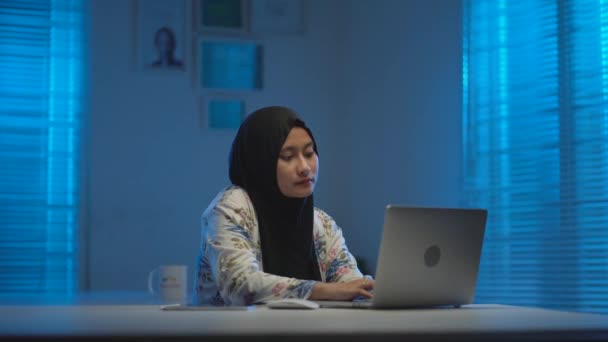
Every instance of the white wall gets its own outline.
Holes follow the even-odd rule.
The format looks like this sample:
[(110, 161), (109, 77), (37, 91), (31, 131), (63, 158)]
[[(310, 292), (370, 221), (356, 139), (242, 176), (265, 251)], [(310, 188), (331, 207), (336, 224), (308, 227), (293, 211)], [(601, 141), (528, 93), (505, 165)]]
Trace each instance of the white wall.
[[(144, 290), (147, 272), (156, 265), (176, 263), (194, 266), (200, 232), (199, 217), (209, 202), (222, 187), (228, 185), (227, 164), (229, 150), (235, 131), (201, 131), (198, 113), (198, 93), (193, 90), (190, 76), (184, 73), (134, 71), (129, 58), (133, 48), (130, 34), (133, 24), (130, 2), (121, 0), (93, 0), (91, 4), (91, 115), (89, 124), (88, 211), (88, 280), (86, 286), (93, 290)], [(323, 153), (332, 140), (329, 122), (338, 109), (333, 93), (339, 85), (333, 70), (338, 63), (335, 45), (337, 31), (333, 27), (344, 27), (337, 20), (340, 9), (339, 2), (314, 1), (306, 2), (307, 18), (307, 34), (299, 36), (255, 37), (264, 45), (265, 69), (265, 91), (246, 96), (248, 109), (252, 110), (266, 105), (281, 104), (293, 107), (310, 123)], [(319, 206), (332, 202), (330, 166), (326, 168), (318, 188)], [(332, 165), (328, 158), (324, 165)]]
[[(264, 91), (246, 96), (249, 111), (270, 104), (288, 105), (300, 112), (312, 128), (319, 145), (322, 175), (316, 193), (316, 204), (334, 216), (345, 231), (351, 249), (374, 265), (384, 205), (388, 202), (424, 204), (455, 205), (459, 197), (460, 151), (460, 1), (426, 1), (306, 0), (305, 4), (307, 25), (305, 35), (256, 37), (265, 48), (265, 86)], [(88, 155), (87, 220), (88, 279), (86, 287), (93, 290), (144, 290), (147, 272), (158, 264), (181, 263), (193, 268), (199, 241), (199, 216), (220, 188), (228, 184), (227, 158), (234, 131), (201, 131), (198, 113), (198, 95), (192, 88), (190, 75), (180, 73), (151, 73), (132, 70), (129, 58), (132, 51), (130, 2), (119, 0), (92, 0), (91, 5), (91, 88)]]
[(461, 35), (460, 1), (446, 0), (424, 0), (416, 1), (384, 0), (376, 2), (362, 0), (351, 2), (347, 35), (344, 85), (347, 95), (344, 101), (343, 123), (350, 131), (351, 137), (344, 149), (352, 152), (349, 164), (351, 212), (340, 212), (341, 221), (348, 222), (350, 247), (361, 254), (374, 270), (380, 241), (384, 207), (389, 203), (418, 205), (455, 206), (459, 204), (461, 189)]

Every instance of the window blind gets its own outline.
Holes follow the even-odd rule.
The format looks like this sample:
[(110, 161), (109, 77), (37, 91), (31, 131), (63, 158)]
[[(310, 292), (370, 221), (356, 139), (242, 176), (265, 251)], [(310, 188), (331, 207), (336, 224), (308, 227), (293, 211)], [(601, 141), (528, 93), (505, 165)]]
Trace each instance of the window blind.
[(83, 112), (85, 32), (85, 14), (83, 2), (75, 0), (50, 0), (46, 1), (20, 0), (3, 0), (0, 4), (0, 244), (0, 294), (69, 294), (78, 290), (78, 235), (80, 125)]
[(489, 213), (475, 301), (479, 303), (498, 303), (583, 311), (608, 313), (608, 0), (561, 0), (547, 1), (465, 0), (463, 15), (463, 143), (464, 181), (468, 205), (486, 207)]

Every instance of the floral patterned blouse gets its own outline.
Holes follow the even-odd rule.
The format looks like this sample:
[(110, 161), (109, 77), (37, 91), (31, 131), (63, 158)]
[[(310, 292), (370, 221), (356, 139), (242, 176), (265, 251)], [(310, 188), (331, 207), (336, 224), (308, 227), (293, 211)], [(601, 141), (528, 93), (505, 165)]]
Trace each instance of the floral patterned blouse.
[[(194, 287), (194, 304), (229, 305), (245, 305), (285, 298), (308, 298), (316, 281), (310, 280), (303, 280), (270, 274), (263, 271), (261, 248), (258, 226), (253, 205), (246, 191), (238, 186), (230, 186), (219, 193), (202, 215), (202, 234)], [(363, 277), (352, 254), (348, 251), (341, 230), (330, 216), (315, 207), (313, 229), (315, 250), (322, 282), (346, 282)]]

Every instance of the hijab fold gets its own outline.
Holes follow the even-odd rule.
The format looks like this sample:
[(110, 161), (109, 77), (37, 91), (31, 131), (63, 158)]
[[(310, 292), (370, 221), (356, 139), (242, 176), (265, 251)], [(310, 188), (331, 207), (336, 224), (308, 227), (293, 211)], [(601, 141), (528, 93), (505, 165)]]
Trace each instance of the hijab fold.
[(291, 129), (295, 127), (300, 127), (306, 130), (313, 141), (315, 154), (317, 147), (311, 132), (295, 112), (285, 107), (273, 106), (263, 108), (251, 113), (241, 125), (233, 142), (230, 153), (229, 168), (229, 175), (232, 183), (246, 190), (253, 203), (259, 227), (264, 272), (298, 279), (321, 280), (313, 239), (314, 204), (313, 195), (303, 198), (291, 198), (283, 195), (279, 189), (277, 179), (277, 164), (280, 151)]

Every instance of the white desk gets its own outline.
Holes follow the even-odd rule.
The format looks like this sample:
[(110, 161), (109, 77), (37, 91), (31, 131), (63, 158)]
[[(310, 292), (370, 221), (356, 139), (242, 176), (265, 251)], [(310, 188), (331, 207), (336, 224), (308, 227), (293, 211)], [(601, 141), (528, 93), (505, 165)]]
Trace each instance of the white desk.
[(139, 338), (145, 340), (240, 340), (244, 338), (266, 341), (270, 338), (309, 341), (426, 340), (503, 340), (514, 341), (549, 340), (562, 341), (583, 340), (608, 340), (608, 315), (598, 315), (496, 305), (480, 305), (468, 306), (458, 309), (420, 309), (383, 311), (369, 310), (322, 309), (305, 311), (301, 310), (276, 310), (260, 307), (252, 311), (161, 311), (157, 305), (5, 305), (0, 307), (0, 339), (21, 338), (37, 340), (48, 339), (130, 339)]

